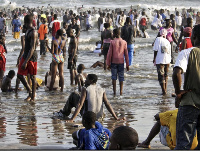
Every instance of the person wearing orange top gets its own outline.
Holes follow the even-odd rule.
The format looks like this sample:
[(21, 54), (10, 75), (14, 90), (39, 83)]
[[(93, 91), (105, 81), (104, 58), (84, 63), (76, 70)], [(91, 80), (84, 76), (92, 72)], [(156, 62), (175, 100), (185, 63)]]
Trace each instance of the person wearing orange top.
[(48, 26), (46, 25), (47, 19), (46, 18), (42, 18), (42, 23), (39, 28), (38, 32), (38, 36), (40, 40), (40, 55), (45, 55), (47, 50), (46, 43), (45, 45), (45, 40), (47, 37), (48, 30)]

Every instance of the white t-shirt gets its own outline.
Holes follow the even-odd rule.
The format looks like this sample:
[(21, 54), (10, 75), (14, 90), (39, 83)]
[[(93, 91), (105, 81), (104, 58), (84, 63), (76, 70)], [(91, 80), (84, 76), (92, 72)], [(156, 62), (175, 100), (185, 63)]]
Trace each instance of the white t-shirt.
[(161, 21), (158, 17), (157, 19), (157, 16), (155, 16), (151, 24), (152, 25), (156, 27), (157, 29), (158, 25), (160, 27), (162, 27)]
[(183, 71), (184, 74), (186, 72), (188, 63), (189, 55), (191, 51), (194, 47), (190, 47), (192, 48), (185, 49), (180, 52), (176, 60), (176, 62), (174, 66), (175, 67), (180, 67)]
[(161, 37), (157, 37), (154, 44), (153, 50), (156, 51), (157, 51), (156, 62), (156, 64), (169, 64), (171, 61), (171, 46), (169, 41), (165, 38)]
[(175, 19), (177, 25), (181, 26), (182, 22), (182, 17), (180, 16), (176, 16)]

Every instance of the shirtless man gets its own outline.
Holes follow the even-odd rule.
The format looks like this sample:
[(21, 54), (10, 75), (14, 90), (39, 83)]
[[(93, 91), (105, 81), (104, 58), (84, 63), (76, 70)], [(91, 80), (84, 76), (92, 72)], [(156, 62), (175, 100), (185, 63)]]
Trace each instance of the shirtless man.
[(68, 57), (69, 55), (68, 62), (68, 68), (70, 71), (70, 77), (71, 85), (73, 85), (75, 74), (76, 76), (76, 68), (77, 56), (76, 51), (77, 53), (77, 39), (75, 38), (73, 29), (70, 29), (69, 34), (70, 40), (68, 50)]
[[(28, 91), (29, 92), (29, 96), (24, 100), (30, 101), (34, 101), (35, 97), (36, 87), (36, 83), (37, 65), (37, 53), (36, 48), (38, 35), (36, 30), (34, 30), (32, 25), (33, 21), (33, 16), (31, 15), (26, 15), (24, 19), (24, 25), (26, 26), (27, 30), (25, 36), (25, 46), (24, 53), (21, 59), (20, 63), (18, 67), (18, 72), (17, 76), (23, 84)], [(28, 75), (26, 74), (30, 74), (30, 77), (32, 81), (32, 91), (29, 85), (25, 79), (23, 75)]]
[(64, 60), (63, 53), (62, 49), (64, 48), (66, 42), (65, 38), (63, 41), (62, 39), (63, 35), (63, 31), (64, 30), (60, 29), (56, 32), (55, 39), (52, 41), (51, 50), (47, 44), (47, 46), (50, 51), (52, 55), (52, 65), (51, 69), (52, 73), (50, 86), (49, 90), (52, 91), (53, 89), (53, 88), (55, 81), (57, 69), (59, 70), (60, 83), (61, 91), (62, 92), (63, 92), (64, 82), (63, 70), (64, 64)]

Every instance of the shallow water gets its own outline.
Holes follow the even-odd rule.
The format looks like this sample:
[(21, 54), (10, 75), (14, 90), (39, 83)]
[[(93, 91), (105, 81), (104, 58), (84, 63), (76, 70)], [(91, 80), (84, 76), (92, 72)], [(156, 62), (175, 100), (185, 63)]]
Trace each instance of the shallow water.
[[(82, 50), (83, 47), (91, 45), (95, 47), (94, 44), (100, 33), (96, 32), (96, 28), (87, 32), (81, 32), (81, 39), (84, 39), (91, 35), (91, 40), (80, 42), (80, 44), (77, 64), (82, 63), (86, 66), (85, 72), (90, 73), (94, 73), (98, 75), (98, 84), (105, 88), (108, 98), (117, 114), (125, 115), (127, 121), (115, 121), (105, 108), (105, 117), (103, 123), (103, 125), (112, 131), (115, 128), (120, 125), (127, 125), (136, 129), (139, 135), (140, 141), (145, 139), (154, 123), (154, 116), (156, 113), (165, 111), (174, 108), (174, 100), (170, 95), (173, 91), (173, 87), (171, 79), (172, 69), (170, 67), (168, 89), (168, 95), (164, 97), (161, 94), (161, 90), (157, 78), (156, 68), (152, 62), (153, 54), (152, 47), (148, 47), (153, 42), (153, 38), (147, 39), (136, 39), (137, 50), (135, 48), (134, 64), (130, 69), (130, 71), (125, 73), (124, 92), (123, 96), (119, 96), (119, 87), (117, 84), (117, 96), (113, 97), (112, 87), (110, 78), (111, 74), (110, 71), (104, 71), (100, 68), (93, 69), (89, 68), (93, 63), (99, 60), (103, 62), (103, 57), (100, 57), (89, 50)], [(71, 134), (79, 128), (72, 127), (74, 124), (81, 123), (81, 117), (77, 117), (75, 123), (65, 123), (65, 121), (51, 118), (53, 111), (59, 111), (64, 105), (69, 95), (74, 89), (74, 88), (69, 85), (69, 72), (67, 69), (67, 64), (65, 60), (64, 80), (65, 78), (65, 88), (63, 94), (58, 91), (54, 92), (45, 91), (44, 87), (40, 87), (37, 91), (36, 102), (32, 103), (24, 101), (27, 95), (26, 91), (21, 91), (17, 94), (11, 93), (1, 93), (0, 102), (1, 113), (0, 124), (0, 149), (22, 149), (31, 148), (46, 149), (50, 148), (59, 149), (74, 147), (72, 141)], [(39, 57), (38, 62), (38, 73), (37, 77), (44, 80), (45, 73), (48, 71), (51, 60), (51, 56), (48, 52), (46, 56)], [(7, 56), (6, 73), (12, 69), (17, 72), (15, 65), (19, 52), (18, 48), (13, 51), (9, 51)], [(155, 148), (166, 148), (159, 143), (158, 135), (153, 141), (151, 146)], [(7, 43), (8, 49), (21, 45), (19, 41), (12, 41), (14, 42)], [(150, 36), (155, 37), (156, 33), (149, 32)], [(12, 85), (15, 86), (15, 77), (12, 81)], [(144, 44), (147, 44), (147, 47), (139, 47)], [(7, 39), (12, 39), (10, 34)]]
[[(167, 96), (161, 96), (161, 89), (157, 80), (157, 74), (156, 67), (152, 64), (153, 56), (152, 43), (158, 32), (154, 32), (148, 29), (147, 31), (151, 38), (147, 39), (137, 38), (135, 44), (135, 52), (133, 64), (130, 68), (130, 71), (125, 73), (124, 91), (123, 96), (119, 96), (119, 85), (117, 85), (117, 96), (113, 98), (112, 86), (110, 77), (111, 75), (110, 71), (105, 71), (101, 68), (91, 69), (90, 66), (97, 61), (103, 61), (103, 56), (101, 57), (91, 52), (94, 50), (96, 41), (100, 40), (100, 34), (95, 27), (87, 32), (82, 30), (80, 38), (78, 60), (77, 64), (82, 63), (88, 68), (84, 69), (86, 73), (94, 73), (98, 75), (98, 84), (105, 88), (107, 96), (113, 108), (118, 115), (125, 115), (127, 121), (115, 121), (104, 106), (105, 117), (103, 123), (103, 125), (113, 131), (113, 129), (120, 125), (127, 125), (133, 127), (138, 132), (140, 142), (144, 140), (147, 136), (154, 123), (154, 116), (156, 113), (174, 109), (174, 98), (170, 97), (174, 90), (171, 76), (172, 74), (172, 66), (169, 70), (169, 78)], [(65, 121), (51, 118), (53, 112), (62, 109), (70, 93), (74, 91), (75, 88), (70, 86), (69, 72), (67, 68), (67, 59), (66, 57), (64, 74), (65, 86), (64, 92), (52, 92), (46, 91), (44, 87), (40, 87), (36, 92), (36, 102), (32, 103), (24, 101), (28, 94), (25, 90), (17, 93), (4, 93), (0, 92), (0, 149), (67, 149), (73, 147), (71, 134), (80, 128), (73, 127), (76, 124), (81, 124), (81, 117), (78, 116), (75, 123), (65, 123)], [(7, 36), (6, 44), (8, 51), (5, 76), (12, 68), (17, 74), (16, 61), (21, 48), (19, 40), (13, 40), (10, 30)], [(51, 61), (51, 56), (48, 52), (46, 56), (39, 56), (39, 47), (37, 47), (38, 53), (38, 72), (37, 77), (43, 79), (46, 73), (49, 69), (49, 65)], [(159, 138), (157, 135), (151, 143), (152, 149), (168, 149), (159, 143)], [(16, 76), (12, 81), (12, 86), (15, 86)], [(28, 0), (26, 4), (30, 3)], [(20, 87), (23, 87), (21, 83)]]

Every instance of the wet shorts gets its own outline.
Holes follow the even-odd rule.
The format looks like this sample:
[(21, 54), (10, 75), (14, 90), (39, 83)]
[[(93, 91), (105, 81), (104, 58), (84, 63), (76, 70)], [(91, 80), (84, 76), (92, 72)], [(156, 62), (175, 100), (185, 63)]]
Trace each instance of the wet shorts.
[(122, 81), (124, 81), (124, 64), (113, 64), (112, 62), (111, 67), (111, 73), (112, 75), (111, 76), (112, 80), (117, 80), (117, 75), (118, 75), (120, 83)]
[(0, 60), (0, 70), (1, 70), (5, 71), (5, 62), (2, 60)]
[(156, 64), (158, 76), (158, 80), (160, 84), (163, 83), (165, 83), (165, 78), (169, 77), (168, 76), (168, 72), (169, 64)]
[(23, 57), (22, 57), (19, 64), (18, 69), (18, 74), (21, 75), (25, 75), (26, 76), (28, 74), (32, 75), (36, 75), (37, 73), (37, 62), (29, 61), (28, 60), (27, 66), (25, 70), (21, 69), (22, 66), (25, 60)]
[(77, 55), (74, 56), (73, 61), (74, 62), (70, 62), (69, 60), (71, 60), (72, 56), (73, 55), (69, 55), (68, 59), (68, 69), (72, 69), (76, 70), (76, 65), (77, 59)]

